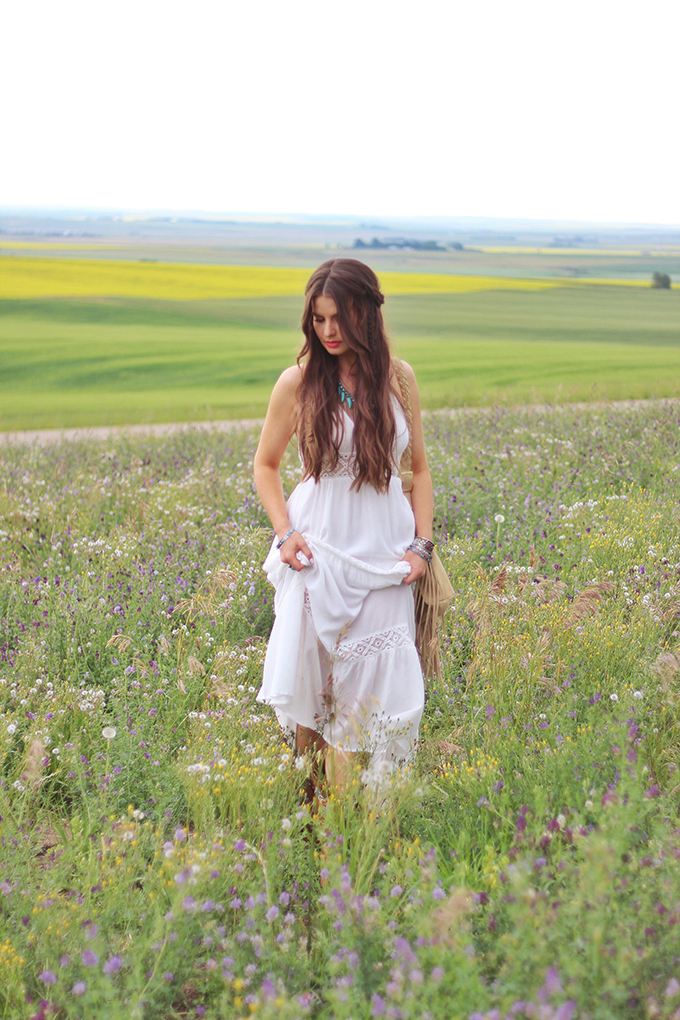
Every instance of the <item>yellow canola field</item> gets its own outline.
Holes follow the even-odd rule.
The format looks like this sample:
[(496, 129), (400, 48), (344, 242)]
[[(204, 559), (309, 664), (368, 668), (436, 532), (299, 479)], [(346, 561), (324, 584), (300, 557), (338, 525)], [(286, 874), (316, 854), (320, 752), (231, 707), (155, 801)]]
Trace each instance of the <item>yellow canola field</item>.
[[(295, 295), (301, 295), (312, 270), (296, 268), (141, 262), (95, 259), (70, 259), (3, 257), (0, 261), (0, 299), (16, 299), (101, 296), (180, 300), (219, 299)], [(461, 293), (500, 289), (534, 291), (568, 285), (568, 281), (554, 280), (502, 278), (456, 275), (385, 272), (379, 275), (386, 294)]]
[(26, 242), (6, 241), (0, 240), (0, 249), (37, 251), (42, 250), (68, 251), (71, 250), (115, 250), (121, 246), (114, 243), (83, 243), (64, 241), (66, 242)]

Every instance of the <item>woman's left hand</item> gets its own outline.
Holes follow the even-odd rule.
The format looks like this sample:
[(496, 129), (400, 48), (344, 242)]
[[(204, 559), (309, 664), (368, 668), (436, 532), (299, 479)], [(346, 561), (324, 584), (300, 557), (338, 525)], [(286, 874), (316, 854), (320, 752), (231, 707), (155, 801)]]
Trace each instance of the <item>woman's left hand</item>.
[(404, 583), (410, 585), (426, 574), (429, 565), (428, 562), (416, 553), (408, 549), (403, 558), (403, 562), (407, 562), (411, 568), (410, 574), (404, 578)]

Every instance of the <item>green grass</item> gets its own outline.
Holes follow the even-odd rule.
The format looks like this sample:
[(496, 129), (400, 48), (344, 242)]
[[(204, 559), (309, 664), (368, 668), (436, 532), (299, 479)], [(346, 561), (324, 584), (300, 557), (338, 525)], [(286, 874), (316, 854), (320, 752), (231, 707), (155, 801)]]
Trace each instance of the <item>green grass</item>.
[[(251, 417), (263, 416), (274, 379), (294, 359), (299, 345), (300, 297), (173, 302), (137, 299), (0, 301), (0, 426), (1, 430)], [(680, 390), (680, 292), (590, 285), (533, 292), (493, 291), (481, 293), (392, 296), (386, 305), (388, 326), (397, 352), (412, 363), (420, 380), (425, 407), (432, 407), (676, 396)]]

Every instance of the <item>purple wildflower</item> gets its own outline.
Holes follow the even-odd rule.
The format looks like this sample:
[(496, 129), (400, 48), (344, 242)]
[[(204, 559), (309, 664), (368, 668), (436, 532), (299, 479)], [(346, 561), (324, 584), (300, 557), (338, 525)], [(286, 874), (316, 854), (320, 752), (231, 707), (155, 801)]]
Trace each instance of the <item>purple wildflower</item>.
[(53, 972), (46, 970), (39, 974), (39, 980), (44, 983), (48, 985), (53, 985), (57, 983), (57, 978)]
[(86, 982), (80, 981), (73, 985), (72, 994), (77, 997), (82, 996), (86, 992), (87, 988)]
[(673, 977), (669, 981), (666, 987), (664, 994), (666, 998), (671, 998), (677, 995), (680, 990), (680, 984), (677, 979)]
[(561, 1005), (554, 1014), (554, 1020), (572, 1020), (576, 1012), (577, 1008), (576, 1004), (573, 1000), (569, 1000)]
[(386, 1010), (386, 1002), (377, 993), (373, 993), (372, 999), (371, 1018), (377, 1018), (383, 1016)]
[(122, 966), (122, 960), (118, 955), (114, 955), (104, 963), (103, 970), (104, 974), (108, 975), (112, 975), (118, 972)]
[(96, 954), (91, 950), (85, 950), (81, 955), (81, 961), (84, 966), (96, 966), (98, 962), (98, 958)]
[(545, 978), (545, 986), (549, 995), (556, 995), (562, 993), (562, 985), (557, 971), (553, 966), (547, 970)]
[(411, 964), (416, 964), (417, 959), (408, 941), (402, 937), (395, 938), (395, 948), (398, 955)]

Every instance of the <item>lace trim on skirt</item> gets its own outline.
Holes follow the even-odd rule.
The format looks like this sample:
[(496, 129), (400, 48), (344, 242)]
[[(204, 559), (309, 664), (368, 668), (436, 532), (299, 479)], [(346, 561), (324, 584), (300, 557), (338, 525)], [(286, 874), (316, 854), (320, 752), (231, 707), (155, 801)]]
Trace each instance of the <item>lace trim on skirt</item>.
[(389, 650), (413, 645), (413, 640), (406, 625), (398, 625), (398, 626), (385, 631), (372, 634), (355, 641), (343, 641), (340, 645), (335, 656), (338, 661), (346, 662), (369, 658)]

